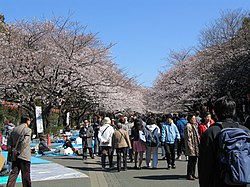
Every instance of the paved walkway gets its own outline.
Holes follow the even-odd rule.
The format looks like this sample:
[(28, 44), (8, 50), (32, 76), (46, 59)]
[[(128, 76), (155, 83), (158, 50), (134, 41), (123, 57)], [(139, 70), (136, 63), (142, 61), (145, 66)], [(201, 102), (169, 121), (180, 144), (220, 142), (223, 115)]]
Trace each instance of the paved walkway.
[[(166, 160), (159, 160), (159, 167), (156, 169), (148, 169), (144, 168), (141, 170), (137, 170), (133, 169), (133, 163), (128, 163), (128, 170), (126, 171), (117, 172), (116, 169), (109, 171), (102, 171), (100, 164), (100, 157), (96, 157), (95, 159), (87, 159), (86, 161), (82, 161), (81, 157), (74, 157), (66, 156), (62, 157), (41, 157), (43, 158), (59, 164), (84, 174), (85, 177), (78, 177), (67, 179), (61, 179), (52, 178), (41, 181), (33, 181), (32, 183), (34, 187), (43, 187), (47, 186), (54, 187), (77, 187), (81, 186), (88, 187), (128, 187), (132, 186), (137, 187), (164, 187), (180, 186), (191, 187), (198, 187), (198, 181), (188, 181), (185, 179), (187, 162), (183, 160), (177, 161), (176, 162), (177, 169), (166, 170)], [(17, 187), (22, 186), (18, 182)], [(143, 166), (145, 166), (145, 159), (143, 162)], [(58, 171), (58, 173), (62, 171)], [(63, 168), (60, 169), (63, 170)]]

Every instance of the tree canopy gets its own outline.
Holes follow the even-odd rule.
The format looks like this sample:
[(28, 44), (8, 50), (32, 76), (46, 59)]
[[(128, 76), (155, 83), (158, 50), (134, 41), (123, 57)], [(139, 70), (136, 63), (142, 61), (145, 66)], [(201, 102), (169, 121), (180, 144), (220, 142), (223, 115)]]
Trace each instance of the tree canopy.
[(206, 29), (201, 31), (200, 40), (200, 45), (196, 47), (192, 55), (190, 50), (185, 50), (178, 52), (171, 52), (168, 62), (174, 64), (172, 67), (160, 73), (149, 93), (148, 102), (148, 108), (152, 110), (161, 111), (176, 111), (191, 110), (195, 103), (199, 103), (203, 104), (210, 100), (213, 97), (218, 97), (224, 95), (229, 95), (238, 101), (246, 98), (246, 95), (250, 93), (250, 52), (249, 47), (250, 42), (249, 38), (250, 34), (250, 29), (248, 13), (240, 10), (223, 12), (221, 18), (216, 20)]

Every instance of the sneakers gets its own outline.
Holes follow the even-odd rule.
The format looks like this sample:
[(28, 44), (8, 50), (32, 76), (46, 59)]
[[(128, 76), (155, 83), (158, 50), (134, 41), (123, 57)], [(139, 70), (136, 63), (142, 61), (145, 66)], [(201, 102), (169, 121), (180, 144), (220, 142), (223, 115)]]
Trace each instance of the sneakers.
[(169, 170), (170, 170), (171, 166), (172, 165), (168, 165), (166, 169)]
[(150, 168), (151, 166), (151, 162), (149, 162), (146, 167), (146, 168)]
[(169, 170), (171, 169), (169, 168), (176, 169), (176, 165), (174, 164), (172, 165), (168, 164), (166, 169)]
[(181, 156), (179, 156), (175, 159), (180, 160), (181, 160)]

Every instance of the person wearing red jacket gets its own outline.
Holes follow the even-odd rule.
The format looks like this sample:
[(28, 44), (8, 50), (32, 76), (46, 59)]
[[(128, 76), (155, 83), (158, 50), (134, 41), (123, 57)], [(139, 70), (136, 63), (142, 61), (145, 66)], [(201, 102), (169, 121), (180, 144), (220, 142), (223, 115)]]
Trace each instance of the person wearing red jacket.
[(208, 111), (205, 115), (204, 120), (202, 121), (205, 121), (198, 126), (198, 131), (200, 136), (200, 138), (203, 134), (209, 127), (215, 123), (215, 122), (211, 117), (211, 115)]

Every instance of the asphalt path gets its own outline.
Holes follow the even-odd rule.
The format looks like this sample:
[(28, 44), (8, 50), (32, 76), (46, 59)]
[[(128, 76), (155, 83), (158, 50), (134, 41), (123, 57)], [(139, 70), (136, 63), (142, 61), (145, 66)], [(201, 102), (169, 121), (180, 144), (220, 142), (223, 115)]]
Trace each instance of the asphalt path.
[[(100, 163), (100, 157), (95, 157), (95, 159), (88, 158), (88, 159), (83, 161), (81, 156), (71, 156), (49, 157), (40, 157), (42, 158), (61, 165), (65, 166), (57, 170), (65, 170), (67, 173), (66, 168), (85, 174), (83, 175), (87, 177), (80, 177), (76, 176), (68, 179), (58, 178), (48, 179), (40, 181), (33, 181), (31, 186), (38, 187), (46, 187), (44, 186), (53, 187), (117, 187), (157, 187), (195, 187), (199, 186), (198, 184), (198, 180), (192, 181), (186, 180), (186, 172), (187, 162), (182, 155), (182, 160), (176, 160), (176, 169), (166, 170), (166, 160), (161, 160), (161, 154), (159, 154), (159, 160), (157, 169), (148, 168), (144, 167), (141, 170), (133, 169), (134, 163), (128, 163), (128, 170), (126, 171), (117, 172), (116, 167), (111, 170), (102, 170)], [(22, 187), (21, 183), (17, 183), (16, 187)], [(144, 159), (142, 166), (146, 165), (145, 161)], [(114, 156), (114, 164), (116, 161), (116, 156)], [(59, 173), (64, 171), (56, 171), (56, 170), (52, 172), (57, 172)], [(35, 173), (31, 174), (35, 176)], [(52, 170), (48, 168), (47, 170)], [(70, 175), (70, 171), (68, 174)]]

